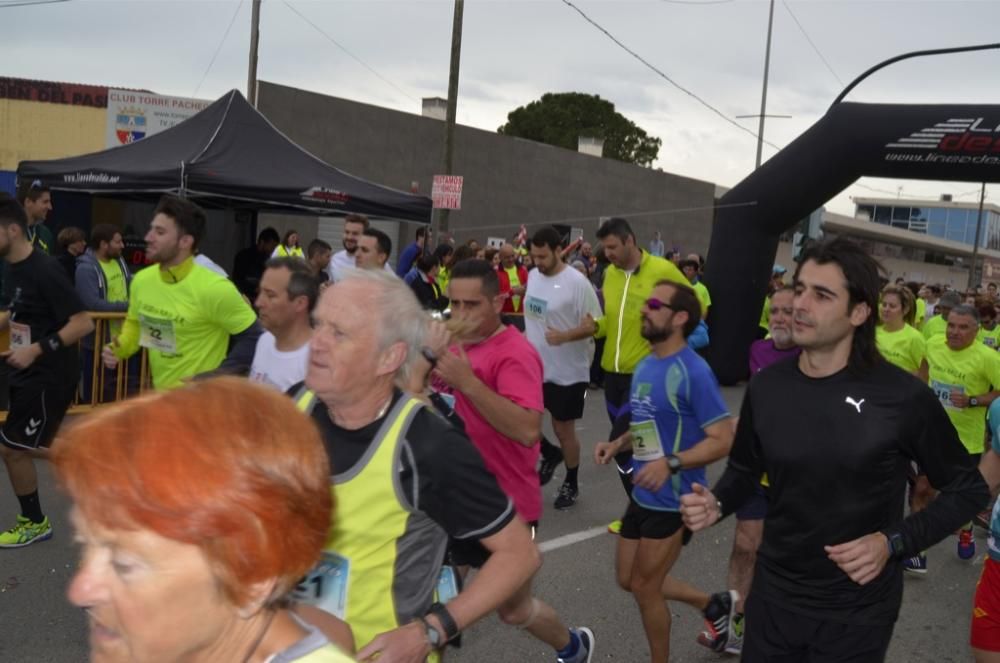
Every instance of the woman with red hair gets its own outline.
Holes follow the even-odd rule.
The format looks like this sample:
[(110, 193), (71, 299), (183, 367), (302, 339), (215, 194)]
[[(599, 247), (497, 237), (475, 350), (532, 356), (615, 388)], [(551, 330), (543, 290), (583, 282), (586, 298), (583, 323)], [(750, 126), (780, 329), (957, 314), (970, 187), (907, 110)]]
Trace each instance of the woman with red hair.
[(291, 611), (288, 597), (298, 581), (317, 563), (326, 540), (332, 509), (327, 456), (312, 421), (298, 412), (291, 399), (238, 378), (220, 378), (142, 397), (100, 410), (64, 432), (53, 445), (53, 461), (59, 478), (75, 504), (70, 515), (83, 551), (80, 567), (67, 592), (72, 603), (84, 609), (89, 617), (92, 662), (274, 662), (342, 663), (350, 661), (322, 632)]

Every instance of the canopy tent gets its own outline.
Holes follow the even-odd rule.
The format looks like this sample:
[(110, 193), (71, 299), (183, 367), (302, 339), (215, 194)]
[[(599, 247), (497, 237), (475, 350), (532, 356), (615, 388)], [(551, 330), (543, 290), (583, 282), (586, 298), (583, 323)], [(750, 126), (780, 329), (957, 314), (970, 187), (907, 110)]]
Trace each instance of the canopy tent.
[(168, 192), (217, 206), (264, 211), (294, 211), (316, 214), (362, 213), (373, 216), (420, 222), (430, 222), (432, 204), (429, 198), (392, 189), (349, 175), (312, 155), (283, 135), (236, 90), (232, 90), (202, 111), (172, 128), (130, 144), (82, 156), (42, 161), (22, 161), (17, 172), (19, 183), (38, 181), (54, 190), (118, 197), (147, 197)]

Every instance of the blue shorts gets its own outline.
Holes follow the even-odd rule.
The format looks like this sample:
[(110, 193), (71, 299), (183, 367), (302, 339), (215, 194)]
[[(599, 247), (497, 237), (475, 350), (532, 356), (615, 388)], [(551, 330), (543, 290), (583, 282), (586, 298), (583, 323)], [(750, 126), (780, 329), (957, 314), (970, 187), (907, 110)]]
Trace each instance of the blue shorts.
[(741, 521), (746, 520), (762, 520), (766, 517), (768, 509), (768, 501), (766, 489), (763, 485), (758, 484), (753, 495), (736, 511), (736, 518)]

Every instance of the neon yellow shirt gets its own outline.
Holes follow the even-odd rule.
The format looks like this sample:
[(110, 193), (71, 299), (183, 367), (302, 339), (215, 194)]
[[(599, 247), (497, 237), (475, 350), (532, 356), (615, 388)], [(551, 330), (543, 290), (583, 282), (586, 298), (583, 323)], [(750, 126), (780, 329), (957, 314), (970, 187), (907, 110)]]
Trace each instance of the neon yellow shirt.
[(649, 343), (641, 335), (641, 309), (658, 281), (663, 280), (688, 285), (688, 280), (672, 262), (642, 251), (642, 257), (638, 268), (633, 272), (627, 272), (613, 265), (607, 266), (602, 290), (605, 301), (605, 315), (597, 320), (596, 338), (607, 337), (601, 360), (601, 367), (608, 372), (631, 374), (640, 360), (650, 353)]
[(915, 314), (914, 325), (917, 329), (921, 329), (924, 324), (926, 316), (926, 302), (920, 298), (916, 298), (916, 310)]
[(947, 325), (947, 321), (939, 315), (935, 315), (924, 323), (922, 332), (925, 339), (929, 341), (932, 337), (940, 335), (942, 336), (946, 333)]
[(759, 326), (765, 330), (769, 331), (770, 306), (771, 302), (771, 298), (767, 296), (764, 301), (761, 317), (759, 322)]
[[(112, 260), (98, 260), (101, 268), (105, 276), (106, 286), (106, 301), (113, 302), (124, 302), (128, 301), (128, 293), (127, 289), (126, 278), (118, 261)], [(112, 321), (110, 324), (110, 332), (112, 336), (116, 336), (120, 333), (122, 326), (121, 321)]]
[[(509, 280), (510, 286), (513, 289), (523, 285), (520, 281), (518, 274), (518, 270), (517, 266), (509, 268), (504, 268)], [(516, 312), (520, 312), (521, 296), (519, 295), (512, 295), (511, 298), (513, 310)]]
[(891, 363), (910, 373), (916, 372), (919, 368), (925, 357), (926, 342), (920, 332), (908, 325), (904, 325), (899, 331), (893, 332), (888, 331), (883, 325), (879, 325), (876, 330), (876, 336), (877, 346), (881, 354)]
[(988, 347), (994, 350), (1000, 349), (1000, 325), (996, 325), (993, 330), (988, 330), (981, 326), (977, 335), (977, 340), (983, 343)]
[(974, 342), (966, 348), (956, 351), (949, 348), (945, 336), (940, 334), (927, 341), (926, 352), (929, 369), (929, 384), (944, 407), (968, 453), (979, 453), (983, 451), (986, 426), (986, 406), (959, 408), (952, 403), (950, 395), (953, 390), (971, 397), (989, 393), (994, 386), (1000, 386), (1000, 354), (987, 348), (983, 343)]
[(707, 314), (712, 302), (708, 288), (707, 288), (700, 280), (691, 285), (701, 305), (701, 312), (703, 317), (707, 316)]
[(147, 348), (154, 388), (165, 389), (180, 386), (185, 378), (216, 369), (225, 358), (230, 336), (243, 332), (255, 322), (257, 316), (229, 280), (193, 262), (189, 257), (185, 262), (173, 269), (162, 269), (157, 264), (144, 269), (133, 278), (129, 308), (115, 354), (120, 358), (131, 356), (142, 346)]

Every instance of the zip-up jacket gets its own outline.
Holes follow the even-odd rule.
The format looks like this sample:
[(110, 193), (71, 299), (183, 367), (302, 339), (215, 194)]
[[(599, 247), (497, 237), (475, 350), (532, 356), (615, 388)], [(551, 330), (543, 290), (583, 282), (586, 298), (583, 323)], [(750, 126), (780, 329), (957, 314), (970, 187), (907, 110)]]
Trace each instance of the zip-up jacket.
[(597, 320), (596, 338), (606, 338), (601, 363), (602, 368), (607, 372), (631, 374), (640, 360), (650, 352), (649, 343), (641, 335), (641, 309), (658, 281), (666, 280), (691, 287), (687, 279), (671, 261), (653, 256), (644, 250), (639, 265), (631, 274), (613, 265), (607, 265), (602, 290), (605, 304), (603, 317)]

